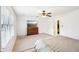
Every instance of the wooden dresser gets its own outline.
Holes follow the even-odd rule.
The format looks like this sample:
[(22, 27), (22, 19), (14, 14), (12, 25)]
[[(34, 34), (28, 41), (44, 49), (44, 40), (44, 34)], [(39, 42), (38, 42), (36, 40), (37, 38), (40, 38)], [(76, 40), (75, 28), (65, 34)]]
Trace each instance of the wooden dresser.
[(38, 27), (34, 26), (27, 26), (27, 35), (31, 35), (38, 34)]

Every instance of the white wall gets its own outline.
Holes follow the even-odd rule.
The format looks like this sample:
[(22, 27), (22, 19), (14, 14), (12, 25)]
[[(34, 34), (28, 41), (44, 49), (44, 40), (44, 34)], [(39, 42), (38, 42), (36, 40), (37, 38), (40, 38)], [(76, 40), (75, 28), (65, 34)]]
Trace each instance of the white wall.
[(54, 17), (44, 17), (46, 18), (40, 17), (30, 17), (18, 16), (17, 19), (17, 35), (26, 35), (27, 33), (27, 20), (36, 20), (38, 23), (39, 33), (45, 33), (53, 35), (53, 25)]
[(69, 13), (61, 15), (61, 20), (60, 18), (61, 24), (62, 26), (63, 24), (63, 28), (61, 25), (61, 29), (60, 32), (61, 30), (60, 34), (66, 36), (77, 39), (79, 39), (79, 9), (74, 11), (73, 11)]
[(26, 35), (27, 33), (27, 24), (26, 20), (27, 18), (23, 16), (19, 16), (21, 17), (17, 17), (17, 34), (18, 36), (22, 35)]
[(53, 28), (54, 24), (54, 17), (40, 17), (39, 16), (38, 21), (39, 33), (45, 33), (53, 35), (54, 34), (53, 30), (54, 32), (54, 26)]

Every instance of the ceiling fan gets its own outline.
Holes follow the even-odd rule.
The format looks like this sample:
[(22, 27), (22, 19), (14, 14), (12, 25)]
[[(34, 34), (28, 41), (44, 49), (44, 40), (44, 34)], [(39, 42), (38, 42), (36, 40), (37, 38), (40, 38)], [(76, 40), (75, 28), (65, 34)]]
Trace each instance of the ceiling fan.
[(41, 12), (41, 16), (45, 16), (52, 17), (51, 14), (53, 13), (49, 12), (48, 12), (44, 10)]

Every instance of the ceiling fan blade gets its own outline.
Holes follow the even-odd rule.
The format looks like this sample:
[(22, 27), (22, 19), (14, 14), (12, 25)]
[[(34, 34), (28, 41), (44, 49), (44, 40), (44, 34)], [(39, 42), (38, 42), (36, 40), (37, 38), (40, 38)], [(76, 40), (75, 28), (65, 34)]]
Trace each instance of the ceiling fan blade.
[(50, 11), (48, 14), (52, 14)]
[(53, 17), (51, 15), (47, 15), (49, 17)]

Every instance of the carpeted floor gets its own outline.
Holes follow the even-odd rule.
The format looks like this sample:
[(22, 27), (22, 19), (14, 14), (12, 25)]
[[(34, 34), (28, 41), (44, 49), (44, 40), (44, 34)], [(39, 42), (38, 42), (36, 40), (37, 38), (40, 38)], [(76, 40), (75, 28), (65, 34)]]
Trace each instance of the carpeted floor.
[(35, 47), (35, 44), (36, 40), (41, 39), (48, 39), (52, 38), (52, 36), (47, 34), (42, 33), (37, 35), (24, 36), (19, 37), (16, 41), (15, 44), (13, 51), (16, 52), (27, 51), (27, 53), (30, 49), (30, 51), (34, 51), (34, 49), (31, 49)]
[(60, 52), (79, 52), (79, 40), (74, 39), (62, 36), (54, 36), (42, 33), (41, 34), (28, 36), (21, 37), (17, 39), (13, 50), (15, 52), (33, 52), (37, 51), (34, 49), (35, 45), (35, 43), (38, 39), (42, 39), (46, 45), (50, 47), (51, 51)]

